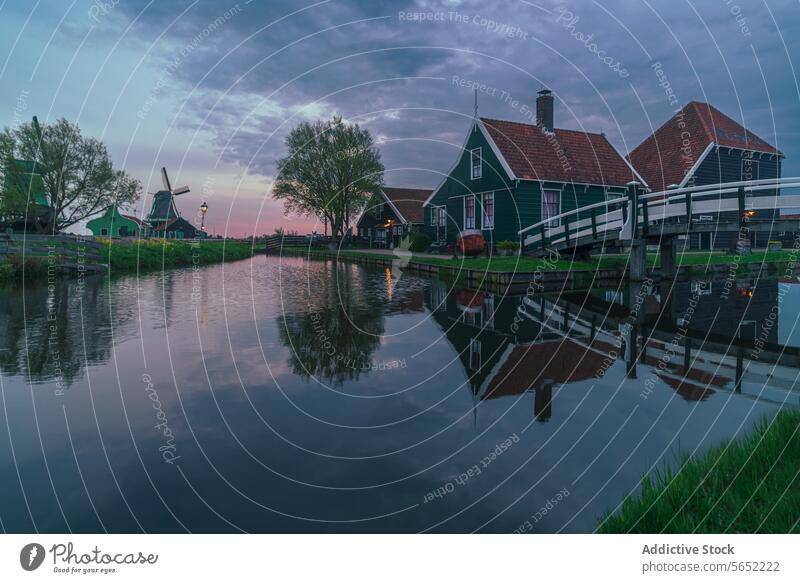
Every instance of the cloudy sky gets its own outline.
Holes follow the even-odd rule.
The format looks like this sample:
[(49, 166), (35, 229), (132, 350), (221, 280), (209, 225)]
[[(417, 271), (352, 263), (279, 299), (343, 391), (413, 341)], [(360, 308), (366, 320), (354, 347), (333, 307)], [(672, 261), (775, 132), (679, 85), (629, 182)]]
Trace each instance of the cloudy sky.
[[(388, 185), (434, 187), (457, 157), (473, 114), (473, 85), (479, 85), (479, 115), (529, 122), (538, 89), (547, 85), (556, 95), (556, 126), (604, 132), (624, 155), (675, 112), (664, 86), (667, 81), (680, 105), (693, 100), (708, 101), (787, 154), (783, 176), (800, 175), (800, 87), (796, 75), (800, 53), (800, 5), (797, 1), (707, 0), (610, 0), (561, 2), (517, 0), (318, 1), (281, 0), (0, 0), (0, 126), (12, 126), (38, 114), (40, 122), (65, 117), (108, 145), (115, 163), (143, 182), (148, 193), (160, 187), (159, 168), (166, 165), (175, 185), (188, 184), (193, 191), (178, 199), (183, 215), (192, 215), (203, 199), (209, 203), (208, 223), (212, 232), (238, 235), (270, 232), (280, 224), (306, 232), (314, 223), (300, 217), (287, 217), (270, 195), (276, 159), (284, 154), (283, 137), (297, 123), (339, 114), (368, 128), (380, 143)], [(135, 209), (141, 214), (150, 201), (142, 200)]]

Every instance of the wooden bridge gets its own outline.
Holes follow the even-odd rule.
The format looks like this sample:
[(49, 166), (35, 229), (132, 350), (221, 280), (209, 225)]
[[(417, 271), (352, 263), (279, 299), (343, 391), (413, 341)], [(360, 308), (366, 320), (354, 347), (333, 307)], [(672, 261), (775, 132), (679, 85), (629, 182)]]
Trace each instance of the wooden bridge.
[[(623, 245), (631, 247), (631, 277), (639, 280), (644, 273), (646, 248), (647, 243), (661, 245), (662, 272), (669, 273), (675, 268), (676, 237), (698, 232), (764, 232), (800, 231), (800, 219), (781, 219), (780, 209), (800, 209), (800, 194), (782, 194), (781, 191), (800, 189), (800, 177), (739, 182), (671, 189), (660, 192), (644, 194), (638, 182), (628, 183), (628, 196), (616, 198), (574, 209), (534, 224), (519, 231), (525, 252), (539, 254), (555, 251), (585, 255), (594, 247)], [(714, 220), (698, 221), (700, 217), (711, 215)], [(768, 218), (758, 218), (759, 212)]]

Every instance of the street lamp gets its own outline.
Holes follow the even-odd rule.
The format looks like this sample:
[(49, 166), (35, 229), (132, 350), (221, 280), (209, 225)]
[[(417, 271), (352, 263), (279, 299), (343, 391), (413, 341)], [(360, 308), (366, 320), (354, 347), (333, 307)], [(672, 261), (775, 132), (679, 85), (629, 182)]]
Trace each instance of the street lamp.
[(201, 204), (200, 208), (201, 214), (202, 212), (201, 219), (201, 231), (205, 233), (204, 221), (206, 212), (208, 211), (208, 206), (206, 202), (205, 201)]

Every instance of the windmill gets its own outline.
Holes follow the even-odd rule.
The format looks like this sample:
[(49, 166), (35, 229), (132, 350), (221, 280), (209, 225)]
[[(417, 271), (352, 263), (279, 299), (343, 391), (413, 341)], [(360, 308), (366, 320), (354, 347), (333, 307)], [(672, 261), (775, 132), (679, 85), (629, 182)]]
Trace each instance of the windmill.
[(163, 185), (163, 189), (155, 193), (150, 212), (147, 217), (147, 220), (155, 229), (157, 225), (166, 225), (177, 219), (180, 215), (174, 201), (174, 197), (191, 191), (188, 186), (183, 186), (173, 190), (167, 174), (166, 168), (162, 167), (161, 172)]

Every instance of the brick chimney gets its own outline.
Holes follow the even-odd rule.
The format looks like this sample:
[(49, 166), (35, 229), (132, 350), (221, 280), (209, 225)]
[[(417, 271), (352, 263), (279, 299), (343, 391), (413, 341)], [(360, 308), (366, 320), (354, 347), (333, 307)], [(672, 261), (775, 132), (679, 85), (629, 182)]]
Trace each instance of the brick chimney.
[(537, 124), (547, 131), (552, 132), (554, 127), (554, 98), (551, 91), (547, 89), (543, 89), (538, 92), (538, 96), (536, 100), (536, 120)]

